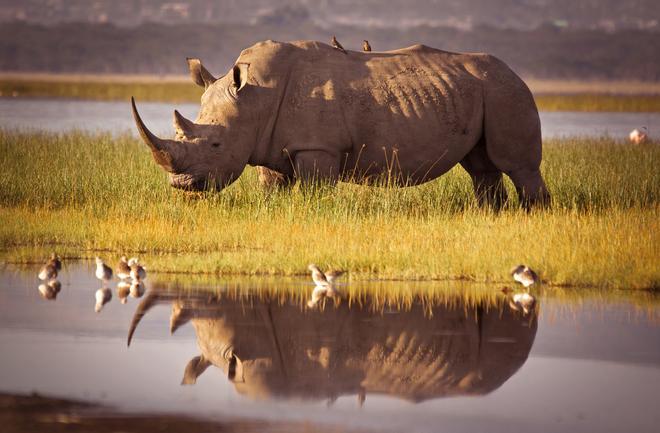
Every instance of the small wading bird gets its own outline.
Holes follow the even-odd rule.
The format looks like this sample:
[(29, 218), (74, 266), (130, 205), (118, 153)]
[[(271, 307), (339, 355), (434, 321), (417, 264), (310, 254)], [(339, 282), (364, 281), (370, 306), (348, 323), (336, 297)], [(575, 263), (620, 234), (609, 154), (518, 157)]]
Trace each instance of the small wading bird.
[(106, 287), (102, 287), (96, 291), (95, 296), (96, 303), (95, 306), (95, 312), (98, 313), (101, 311), (105, 304), (106, 304), (111, 300), (112, 296), (110, 289)]
[(630, 142), (634, 144), (642, 144), (646, 142), (648, 138), (648, 131), (647, 127), (643, 127), (638, 130), (639, 129), (634, 129), (634, 130), (630, 132), (629, 137)]
[(57, 277), (58, 273), (61, 269), (61, 262), (59, 257), (54, 253), (52, 253), (48, 261), (40, 270), (38, 277), (43, 281), (53, 279)]
[(116, 273), (117, 277), (121, 280), (125, 280), (129, 278), (130, 276), (131, 269), (129, 265), (128, 266), (127, 257), (123, 255), (120, 259), (118, 266), (117, 264)]
[(130, 275), (133, 280), (141, 280), (146, 278), (146, 272), (145, 268), (139, 265), (137, 258), (133, 257), (128, 261), (128, 265), (130, 268)]
[(511, 274), (514, 280), (522, 285), (527, 288), (535, 284), (539, 281), (537, 274), (533, 270), (528, 267), (524, 265), (519, 265), (511, 269)]
[(328, 272), (327, 274), (322, 272), (316, 264), (310, 264), (308, 267), (312, 274), (312, 278), (316, 286), (312, 293), (311, 299), (307, 302), (308, 307), (313, 308), (325, 297), (331, 297), (340, 296), (340, 294), (334, 285), (337, 279), (343, 275), (344, 271), (333, 270)]
[(366, 52), (371, 52), (372, 50), (372, 49), (368, 41), (367, 40), (363, 40), (363, 51)]
[(117, 285), (117, 295), (119, 300), (121, 304), (126, 304), (128, 296), (129, 296), (131, 284), (125, 281), (120, 281)]
[(103, 281), (104, 284), (111, 280), (113, 274), (112, 269), (108, 266), (98, 257), (96, 257), (96, 268), (95, 275), (99, 280)]
[(333, 35), (331, 42), (331, 45), (336, 49), (340, 50), (342, 53), (347, 54), (346, 50), (343, 47), (338, 41), (336, 38), (337, 37)]

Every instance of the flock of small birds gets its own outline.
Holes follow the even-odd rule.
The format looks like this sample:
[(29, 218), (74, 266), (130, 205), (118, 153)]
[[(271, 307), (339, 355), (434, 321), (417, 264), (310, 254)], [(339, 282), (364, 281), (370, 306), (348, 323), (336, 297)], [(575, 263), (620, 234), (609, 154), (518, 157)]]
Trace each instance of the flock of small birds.
[[(531, 287), (540, 283), (537, 273), (527, 266), (520, 264), (511, 269), (510, 273), (514, 281), (520, 284), (524, 287), (524, 291), (514, 292), (506, 286), (503, 290), (509, 298), (509, 304), (512, 309), (516, 311), (521, 311), (526, 315), (533, 311), (536, 304), (536, 299), (530, 292)], [(316, 308), (322, 300), (326, 298), (331, 298), (338, 300), (343, 296), (336, 286), (337, 279), (343, 275), (345, 271), (332, 270), (324, 273), (316, 264), (308, 264), (308, 270), (310, 271), (315, 287), (307, 304), (309, 308)]]
[[(117, 295), (122, 304), (126, 304), (128, 296), (139, 298), (144, 294), (145, 287), (143, 281), (147, 275), (146, 269), (141, 265), (136, 257), (129, 259), (122, 255), (116, 268), (115, 274), (119, 281), (117, 285)], [(536, 272), (527, 266), (520, 264), (510, 270), (513, 280), (524, 287), (524, 291), (515, 293), (506, 286), (503, 290), (509, 297), (509, 304), (512, 309), (527, 314), (533, 310), (537, 300), (530, 292), (530, 287), (539, 284), (540, 280)], [(316, 308), (326, 297), (338, 301), (343, 296), (336, 284), (338, 279), (346, 272), (341, 270), (331, 270), (324, 272), (315, 264), (308, 264), (315, 287), (307, 304), (308, 308)], [(53, 252), (49, 259), (39, 272), (38, 278), (46, 282), (39, 285), (38, 290), (42, 297), (53, 301), (61, 289), (61, 284), (57, 279), (58, 274), (62, 267), (61, 259)], [(98, 313), (112, 298), (112, 292), (107, 286), (113, 277), (113, 270), (101, 258), (95, 257), (96, 265), (95, 277), (102, 282), (103, 286), (95, 292), (96, 305), (94, 310)]]
[[(128, 260), (126, 256), (122, 256), (116, 269), (116, 275), (120, 281), (117, 285), (117, 295), (122, 304), (126, 304), (128, 296), (139, 298), (144, 294), (145, 288), (143, 280), (147, 277), (146, 270), (135, 257)], [(38, 290), (43, 299), (55, 300), (63, 285), (56, 279), (62, 267), (61, 258), (53, 252), (49, 259), (39, 272), (38, 278), (43, 281), (47, 281), (38, 286)], [(95, 310), (98, 314), (112, 298), (112, 292), (107, 285), (112, 280), (113, 274), (112, 268), (103, 262), (102, 258), (96, 257), (96, 267), (95, 276), (103, 283), (102, 287), (95, 292)]]
[[(139, 259), (135, 257), (129, 259), (125, 256), (121, 256), (114, 275), (120, 280), (117, 285), (117, 295), (121, 304), (126, 304), (129, 295), (136, 298), (141, 297), (144, 293), (144, 285), (143, 281), (146, 277), (146, 269), (139, 263)], [(111, 291), (107, 286), (108, 282), (113, 278), (113, 271), (111, 267), (104, 263), (101, 258), (96, 257), (96, 269), (95, 274), (96, 278), (102, 281), (103, 287), (97, 290), (95, 296), (96, 300), (95, 311), (100, 312), (104, 305), (110, 301), (112, 297)]]

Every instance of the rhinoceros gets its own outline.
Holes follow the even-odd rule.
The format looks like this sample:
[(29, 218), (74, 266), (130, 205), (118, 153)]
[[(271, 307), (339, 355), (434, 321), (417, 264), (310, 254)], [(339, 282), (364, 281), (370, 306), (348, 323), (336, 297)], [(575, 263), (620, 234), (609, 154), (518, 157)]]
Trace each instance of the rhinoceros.
[(444, 305), (431, 305), (414, 302), (410, 308), (384, 314), (368, 300), (350, 305), (345, 302), (320, 309), (306, 309), (302, 303), (290, 298), (249, 296), (240, 298), (229, 296), (216, 297), (169, 290), (152, 290), (137, 308), (129, 332), (129, 344), (142, 317), (157, 303), (172, 303), (170, 326), (171, 333), (187, 322), (192, 322), (201, 353), (190, 360), (184, 371), (182, 384), (194, 384), (200, 375), (211, 366), (220, 368), (239, 393), (255, 399), (300, 399), (333, 401), (343, 395), (357, 395), (361, 404), (368, 394), (383, 394), (415, 402), (447, 396), (486, 394), (500, 387), (524, 364), (532, 347), (537, 329), (536, 310), (523, 314), (512, 309), (504, 301), (494, 305), (483, 302), (468, 306), (459, 297)]
[(507, 198), (502, 183), (502, 172), (510, 177), (524, 206), (548, 202), (549, 195), (539, 170), (542, 154), (540, 120), (533, 97), (525, 83), (504, 63), (492, 55), (454, 53), (419, 45), (387, 52), (342, 52), (326, 44), (312, 41), (280, 42), (268, 40), (244, 49), (228, 73), (217, 79), (196, 59), (187, 59), (194, 83), (205, 87), (198, 116), (194, 123), (174, 111), (175, 139), (161, 139), (150, 132), (142, 121), (132, 100), (134, 117), (141, 136), (150, 148), (157, 163), (169, 173), (170, 185), (188, 190), (221, 189), (237, 179), (247, 165), (266, 167), (260, 176), (267, 181), (289, 184), (293, 181), (362, 182), (385, 177), (394, 185), (413, 186), (435, 179), (460, 163), (471, 177), (479, 203), (499, 207)]

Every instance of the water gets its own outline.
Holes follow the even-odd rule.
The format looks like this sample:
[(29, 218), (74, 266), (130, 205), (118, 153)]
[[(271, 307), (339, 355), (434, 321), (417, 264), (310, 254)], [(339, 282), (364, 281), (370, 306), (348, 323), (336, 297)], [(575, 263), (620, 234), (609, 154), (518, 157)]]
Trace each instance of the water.
[[(132, 116), (129, 102), (106, 102), (54, 99), (40, 99), (0, 98), (0, 127), (9, 128), (32, 128), (58, 132), (76, 129), (91, 131), (110, 131), (114, 133), (130, 132), (137, 135)], [(541, 112), (542, 133), (545, 138), (576, 136), (600, 136), (607, 135), (617, 138), (626, 138), (632, 129), (647, 126), (653, 138), (660, 130), (660, 113), (579, 112)], [(148, 127), (153, 131), (164, 136), (173, 136), (172, 122), (173, 111), (176, 107), (186, 118), (195, 119), (200, 104), (139, 103), (140, 113)]]
[[(113, 298), (98, 314), (94, 312), (94, 292), (100, 287), (89, 262), (66, 263), (60, 277), (62, 288), (54, 302), (41, 298), (37, 289), (37, 266), (7, 267), (0, 271), (0, 392), (41, 394), (100, 402), (130, 413), (175, 413), (215, 419), (246, 417), (253, 419), (298, 421), (356, 429), (416, 432), (459, 431), (557, 431), (586, 432), (657, 431), (660, 415), (657, 409), (657, 391), (660, 387), (660, 312), (656, 298), (649, 295), (645, 304), (609, 300), (600, 296), (580, 300), (541, 293), (533, 310), (515, 311), (502, 293), (482, 300), (454, 295), (438, 305), (415, 303), (406, 308), (380, 305), (376, 300), (364, 297), (360, 302), (325, 303), (323, 309), (308, 309), (303, 297), (282, 294), (312, 292), (308, 280), (281, 280), (282, 295), (264, 293), (261, 280), (210, 280), (201, 285), (162, 275), (148, 275), (145, 295), (120, 304), (115, 282), (111, 283)], [(139, 320), (130, 348), (125, 342), (136, 311)], [(198, 363), (190, 362), (199, 355), (210, 363)], [(196, 384), (181, 386), (182, 377)]]

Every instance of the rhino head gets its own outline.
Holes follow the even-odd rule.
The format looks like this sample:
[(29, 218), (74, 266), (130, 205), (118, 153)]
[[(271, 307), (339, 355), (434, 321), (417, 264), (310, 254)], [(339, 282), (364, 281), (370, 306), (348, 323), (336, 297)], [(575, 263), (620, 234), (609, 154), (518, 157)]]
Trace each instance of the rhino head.
[(236, 64), (228, 74), (216, 79), (203, 67), (198, 59), (188, 59), (189, 69), (194, 82), (205, 88), (198, 117), (194, 122), (183, 117), (178, 111), (174, 110), (174, 123), (175, 135), (173, 139), (163, 139), (150, 132), (139, 115), (133, 97), (132, 102), (133, 115), (140, 135), (151, 151), (156, 162), (168, 173), (171, 186), (182, 189), (197, 191), (208, 189), (222, 189), (238, 178), (244, 169), (256, 144), (256, 131), (253, 113), (247, 100), (250, 92), (247, 80), (249, 65), (245, 63)]

